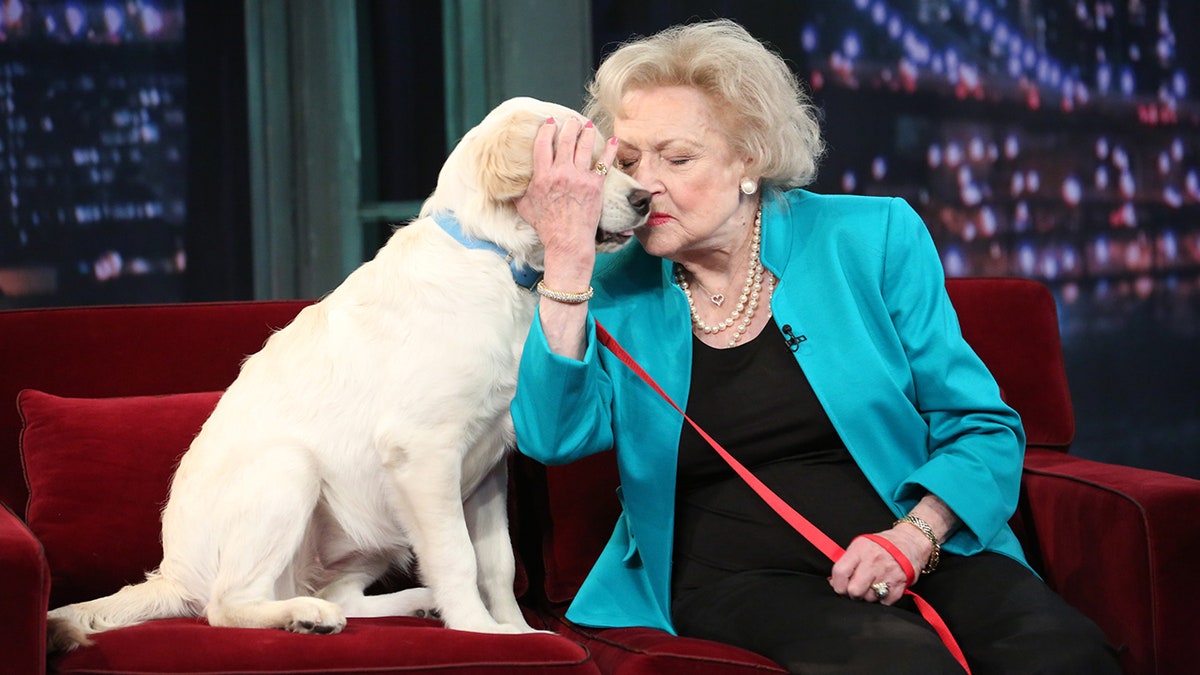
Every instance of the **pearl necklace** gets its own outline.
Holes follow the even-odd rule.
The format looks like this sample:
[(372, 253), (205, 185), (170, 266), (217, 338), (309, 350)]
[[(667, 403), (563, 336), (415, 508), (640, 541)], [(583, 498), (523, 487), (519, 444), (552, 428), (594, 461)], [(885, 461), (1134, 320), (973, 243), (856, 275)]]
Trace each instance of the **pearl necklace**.
[[(731, 327), (740, 315), (742, 319), (730, 339), (727, 346), (734, 347), (748, 328), (757, 310), (764, 280), (764, 270), (759, 256), (761, 244), (761, 205), (756, 214), (751, 241), (747, 277), (741, 294), (730, 316), (717, 324), (709, 325), (699, 315), (691, 289), (682, 265), (676, 264), (675, 269), (676, 281), (684, 292), (688, 302), (692, 321), (698, 330), (706, 334), (717, 334)], [(770, 272), (765, 272), (770, 292), (774, 290), (774, 279)]]

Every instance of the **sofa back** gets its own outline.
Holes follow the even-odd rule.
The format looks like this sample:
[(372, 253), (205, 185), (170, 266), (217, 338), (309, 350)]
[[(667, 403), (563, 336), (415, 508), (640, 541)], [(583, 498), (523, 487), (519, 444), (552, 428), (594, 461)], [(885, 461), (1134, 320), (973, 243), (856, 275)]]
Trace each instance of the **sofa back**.
[(1054, 298), (1046, 285), (1032, 280), (1011, 278), (964, 278), (947, 280), (946, 288), (958, 314), (963, 335), (997, 380), (1007, 403), (1020, 414), (1027, 436), (1026, 447), (1067, 452), (1074, 438), (1075, 422), (1063, 356), (1057, 309)]
[[(1061, 349), (1056, 303), (1046, 286), (1036, 281), (1007, 278), (947, 279), (946, 288), (958, 314), (963, 335), (996, 378), (1007, 403), (1020, 413), (1027, 435), (1027, 447), (1066, 452), (1074, 436), (1074, 419)], [(543, 530), (541, 555), (546, 599), (555, 604), (571, 600), (609, 537), (620, 510), (616, 494), (618, 478), (612, 453), (601, 453), (564, 466), (540, 468), (527, 461), (524, 470), (543, 484), (532, 492), (545, 501), (534, 510), (542, 519), (532, 526)]]
[(115, 397), (223, 390), (233, 381), (244, 358), (259, 350), (273, 331), (286, 325), (309, 301), (240, 302), (41, 309), (0, 311), (0, 502), (9, 506), (18, 516), (24, 517), (28, 495), (19, 450), (22, 423), (15, 403), (21, 389), (35, 389), (60, 396), (81, 397)]

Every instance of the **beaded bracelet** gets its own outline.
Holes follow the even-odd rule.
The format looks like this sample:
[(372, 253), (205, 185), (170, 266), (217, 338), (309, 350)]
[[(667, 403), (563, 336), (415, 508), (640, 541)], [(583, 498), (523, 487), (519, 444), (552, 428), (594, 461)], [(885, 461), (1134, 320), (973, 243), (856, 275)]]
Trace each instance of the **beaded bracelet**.
[(893, 526), (903, 523), (909, 524), (917, 528), (928, 538), (932, 545), (932, 550), (928, 560), (921, 571), (922, 574), (929, 574), (936, 570), (940, 559), (940, 554), (941, 546), (936, 536), (927, 522), (916, 516), (909, 514), (895, 521)]
[(552, 289), (545, 285), (544, 281), (539, 280), (536, 286), (536, 291), (542, 296), (555, 301), (567, 304), (581, 304), (589, 300), (593, 297), (594, 291), (590, 285), (585, 292), (575, 293), (559, 291)]

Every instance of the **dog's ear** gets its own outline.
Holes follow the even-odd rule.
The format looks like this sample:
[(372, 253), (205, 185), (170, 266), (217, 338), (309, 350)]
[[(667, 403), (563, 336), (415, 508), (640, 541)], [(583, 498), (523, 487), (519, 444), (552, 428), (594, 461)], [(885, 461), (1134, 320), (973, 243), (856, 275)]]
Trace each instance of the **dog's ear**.
[(479, 180), (483, 191), (496, 201), (500, 202), (516, 199), (525, 193), (532, 175), (533, 159), (533, 142), (539, 128), (545, 121), (545, 116), (526, 110), (517, 110), (493, 126), (492, 133), (484, 134), (479, 140)]

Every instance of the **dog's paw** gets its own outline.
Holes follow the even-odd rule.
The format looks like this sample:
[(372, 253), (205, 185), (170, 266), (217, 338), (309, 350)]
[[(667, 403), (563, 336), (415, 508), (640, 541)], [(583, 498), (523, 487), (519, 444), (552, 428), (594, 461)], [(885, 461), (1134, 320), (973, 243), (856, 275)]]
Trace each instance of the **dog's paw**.
[(399, 616), (412, 616), (420, 618), (426, 618), (441, 619), (441, 612), (435, 603), (432, 591), (425, 587), (415, 587), (398, 592), (394, 596), (392, 613)]
[(54, 616), (53, 611), (47, 620), (47, 653), (59, 653), (71, 651), (80, 646), (88, 646), (93, 644), (83, 626), (79, 623), (62, 616)]
[(340, 632), (346, 626), (346, 618), (336, 604), (314, 598), (294, 598), (288, 602), (289, 616), (282, 627), (287, 631), (303, 634), (331, 634)]

